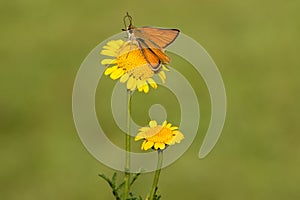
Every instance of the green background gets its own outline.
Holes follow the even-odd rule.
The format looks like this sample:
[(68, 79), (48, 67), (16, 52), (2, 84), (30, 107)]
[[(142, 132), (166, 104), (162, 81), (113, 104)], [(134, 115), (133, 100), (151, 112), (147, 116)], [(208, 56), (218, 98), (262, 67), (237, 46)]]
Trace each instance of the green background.
[[(221, 138), (212, 152), (204, 160), (199, 160), (197, 155), (207, 127), (210, 115), (210, 105), (207, 91), (201, 77), (197, 77), (185, 62), (175, 58), (176, 67), (190, 79), (200, 99), (202, 119), (199, 134), (190, 149), (175, 163), (162, 171), (159, 188), (164, 199), (204, 199), (209, 200), (272, 199), (300, 199), (299, 185), (300, 181), (299, 110), (299, 69), (300, 1), (295, 0), (279, 1), (264, 0), (242, 1), (235, 0), (215, 1), (178, 0), (170, 1), (115, 1), (27, 0), (1, 0), (0, 5), (0, 66), (0, 200), (65, 199), (113, 199), (109, 186), (97, 176), (100, 172), (111, 175), (113, 171), (97, 161), (90, 155), (81, 143), (74, 126), (71, 107), (73, 83), (81, 62), (94, 47), (109, 36), (119, 32), (123, 25), (122, 18), (127, 10), (132, 15), (136, 26), (148, 25), (177, 28), (197, 41), (208, 51), (218, 66), (223, 77), (227, 93), (228, 109), (226, 122)], [(153, 174), (146, 174), (141, 177), (134, 186), (135, 191), (144, 196), (149, 190)], [(108, 107), (105, 103), (112, 81), (106, 78), (107, 90), (97, 94), (97, 111), (101, 112)], [(149, 120), (143, 111), (132, 111), (137, 122), (145, 123)], [(143, 107), (143, 97), (137, 94), (134, 101), (134, 107)], [(168, 97), (162, 88), (157, 91), (163, 101), (168, 102)], [(116, 143), (122, 146), (122, 139), (117, 134), (109, 136)], [(115, 133), (116, 127), (108, 119), (100, 122), (111, 126), (111, 132)], [(179, 113), (174, 110), (174, 122)]]

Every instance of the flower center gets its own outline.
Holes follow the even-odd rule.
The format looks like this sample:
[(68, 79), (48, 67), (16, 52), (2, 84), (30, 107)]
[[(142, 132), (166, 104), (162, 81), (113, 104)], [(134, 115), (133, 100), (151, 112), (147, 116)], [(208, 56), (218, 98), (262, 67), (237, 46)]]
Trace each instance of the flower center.
[(160, 126), (158, 126), (153, 128), (146, 134), (149, 134), (150, 137), (149, 138), (145, 138), (149, 141), (163, 143), (171, 139), (173, 135), (173, 132), (169, 128)]
[(117, 66), (125, 71), (125, 73), (140, 66), (142, 66), (148, 64), (146, 60), (145, 60), (143, 55), (142, 54), (139, 49), (135, 49), (124, 53), (117, 57)]
[(145, 64), (137, 67), (133, 69), (129, 72), (134, 78), (142, 80), (146, 80), (154, 75), (154, 73), (150, 68), (147, 62), (146, 66)]

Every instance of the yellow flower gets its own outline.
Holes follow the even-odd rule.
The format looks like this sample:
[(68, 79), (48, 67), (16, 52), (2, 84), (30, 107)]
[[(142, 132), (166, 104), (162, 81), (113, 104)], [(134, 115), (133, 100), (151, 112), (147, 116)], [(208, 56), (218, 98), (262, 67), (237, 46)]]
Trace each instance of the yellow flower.
[(166, 147), (170, 145), (174, 145), (176, 143), (180, 143), (184, 136), (178, 129), (178, 127), (174, 126), (166, 121), (164, 121), (162, 125), (157, 125), (157, 121), (153, 120), (149, 122), (149, 127), (143, 127), (138, 131), (140, 131), (135, 138), (135, 142), (139, 140), (144, 139), (144, 140), (141, 147), (142, 150), (147, 150), (151, 148), (155, 149), (156, 150), (160, 149), (161, 150), (165, 149)]
[[(102, 60), (100, 64), (108, 66), (104, 73), (105, 75), (109, 75), (112, 80), (116, 80), (120, 78), (120, 82), (123, 83), (127, 82), (126, 85), (127, 89), (132, 91), (136, 89), (140, 92), (149, 93), (149, 85), (156, 90), (157, 84), (152, 78), (155, 74), (149, 65), (149, 63), (145, 60), (144, 56), (138, 47), (129, 41), (126, 42), (122, 40), (111, 40), (105, 45), (100, 53), (107, 56), (113, 57), (115, 58), (107, 58)], [(165, 71), (169, 71), (166, 66), (162, 65), (161, 71), (157, 72), (163, 83), (165, 83), (166, 77)]]

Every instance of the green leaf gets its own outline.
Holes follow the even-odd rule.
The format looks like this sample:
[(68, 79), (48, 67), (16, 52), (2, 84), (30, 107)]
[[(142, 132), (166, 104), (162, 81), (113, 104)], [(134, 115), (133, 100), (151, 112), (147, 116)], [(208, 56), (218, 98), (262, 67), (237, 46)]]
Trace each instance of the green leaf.
[(117, 173), (115, 171), (112, 177), (112, 182), (115, 186), (116, 185), (117, 175)]
[(138, 174), (134, 174), (132, 180), (130, 184), (130, 186), (133, 185), (133, 184), (137, 179), (140, 175), (142, 173), (136, 173)]
[(106, 176), (103, 174), (99, 174), (99, 176), (103, 178), (110, 186), (112, 188), (112, 192), (116, 199), (117, 200), (121, 200), (120, 196), (118, 192), (118, 187), (116, 187), (117, 172), (116, 174), (116, 171), (113, 175), (111, 180)]

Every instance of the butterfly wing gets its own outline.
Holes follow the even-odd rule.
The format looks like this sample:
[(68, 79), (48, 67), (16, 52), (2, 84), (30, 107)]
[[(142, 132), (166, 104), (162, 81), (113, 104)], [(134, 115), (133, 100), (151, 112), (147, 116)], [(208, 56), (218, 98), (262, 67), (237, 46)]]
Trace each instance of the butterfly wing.
[(150, 27), (143, 27), (139, 28), (136, 28), (132, 29), (133, 34), (135, 39), (137, 42), (139, 47), (148, 63), (152, 66), (151, 67), (154, 71), (158, 71), (160, 69), (160, 65), (163, 63), (168, 63), (170, 62), (170, 58), (164, 53), (164, 48), (165, 48), (173, 42), (177, 37), (179, 33), (179, 30), (175, 29), (166, 29)]
[(163, 49), (170, 45), (176, 39), (179, 34), (180, 31), (177, 29), (168, 29), (152, 27), (143, 27), (139, 28), (134, 28), (133, 31), (135, 37), (137, 38), (141, 38), (145, 40), (149, 46)]
[(137, 38), (138, 46), (147, 62), (149, 63), (153, 71), (157, 71), (159, 70), (162, 63), (169, 63), (170, 59), (169, 58), (163, 51), (163, 50), (157, 48), (153, 48), (149, 47), (146, 42), (142, 39)]

